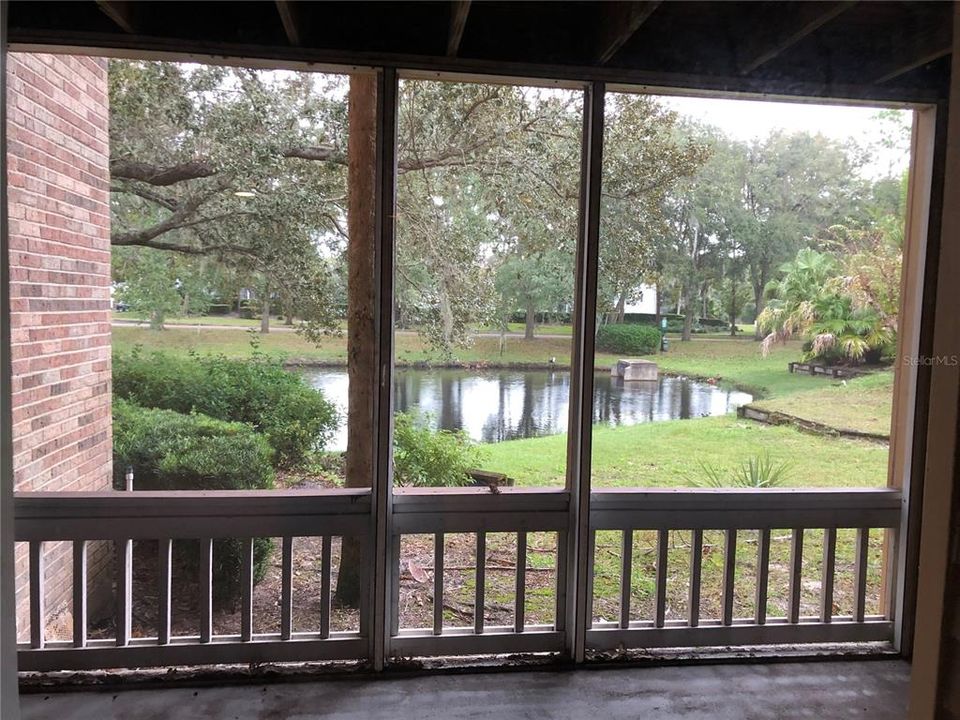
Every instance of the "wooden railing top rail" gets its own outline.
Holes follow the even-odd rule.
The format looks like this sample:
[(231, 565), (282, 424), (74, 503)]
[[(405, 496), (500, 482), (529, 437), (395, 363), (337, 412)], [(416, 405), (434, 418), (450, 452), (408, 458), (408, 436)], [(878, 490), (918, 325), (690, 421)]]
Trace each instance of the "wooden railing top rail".
[(747, 508), (751, 509), (828, 507), (839, 508), (890, 507), (899, 506), (901, 499), (900, 490), (881, 488), (771, 488), (764, 489), (715, 488), (612, 488), (594, 490), (591, 494), (591, 507), (617, 507), (625, 509), (652, 509)]
[(855, 489), (780, 489), (749, 490), (733, 489), (669, 489), (596, 491), (591, 498), (591, 526), (595, 529), (761, 529), (784, 528), (891, 528), (899, 526), (902, 495), (898, 490), (859, 488)]
[(112, 492), (86, 493), (16, 493), (14, 503), (17, 541), (228, 537), (235, 538), (335, 534), (353, 534), (362, 531), (370, 510), (370, 491), (366, 489), (337, 490)]
[(547, 488), (499, 488), (496, 493), (487, 488), (457, 488), (441, 489), (425, 488), (405, 489), (395, 495), (393, 503), (393, 529), (395, 534), (431, 532), (482, 532), (553, 531), (566, 529), (568, 525), (569, 493), (563, 489)]

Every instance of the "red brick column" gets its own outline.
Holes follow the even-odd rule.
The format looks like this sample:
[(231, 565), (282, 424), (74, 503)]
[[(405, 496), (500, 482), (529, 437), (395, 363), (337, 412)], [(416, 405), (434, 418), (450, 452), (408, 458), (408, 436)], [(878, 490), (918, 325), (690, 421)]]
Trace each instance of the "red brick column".
[[(102, 59), (59, 55), (10, 53), (8, 61), (8, 194), (10, 226), (12, 384), (15, 491), (84, 491), (109, 489), (112, 471), (111, 396), (109, 157), (107, 63)], [(68, 543), (47, 543), (46, 601), (51, 634), (69, 639), (69, 621), (62, 632), (55, 619), (70, 611), (71, 557)], [(28, 625), (26, 547), (17, 546), (18, 634), (22, 637)], [(91, 577), (107, 564), (109, 547), (99, 543), (89, 559)]]

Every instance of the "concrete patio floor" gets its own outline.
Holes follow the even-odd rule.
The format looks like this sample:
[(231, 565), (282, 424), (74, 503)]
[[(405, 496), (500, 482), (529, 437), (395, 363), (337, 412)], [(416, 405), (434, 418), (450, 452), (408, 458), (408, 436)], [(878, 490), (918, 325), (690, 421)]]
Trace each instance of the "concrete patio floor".
[(449, 720), (457, 718), (612, 720), (647, 718), (654, 720), (784, 720), (793, 718), (895, 720), (905, 719), (910, 665), (900, 660), (735, 665), (467, 674), (409, 677), (346, 679), (326, 681), (150, 690), (95, 691), (28, 695), (22, 696), (23, 720), (311, 720), (318, 717), (342, 720)]

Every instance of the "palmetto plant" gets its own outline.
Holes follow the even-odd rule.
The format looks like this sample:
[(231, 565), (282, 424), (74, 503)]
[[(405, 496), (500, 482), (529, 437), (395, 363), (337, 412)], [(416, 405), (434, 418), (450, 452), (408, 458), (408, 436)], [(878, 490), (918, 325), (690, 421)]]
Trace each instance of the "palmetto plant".
[(694, 479), (694, 484), (701, 487), (718, 488), (749, 488), (762, 489), (782, 486), (786, 483), (791, 467), (790, 463), (784, 461), (776, 462), (772, 460), (768, 454), (764, 453), (747, 459), (737, 467), (730, 469), (707, 464), (701, 461), (699, 464), (704, 476)]
[(802, 338), (809, 341), (804, 354), (804, 360), (836, 356), (860, 362), (869, 351), (882, 348), (893, 342), (894, 331), (884, 323), (873, 308), (865, 306), (856, 307), (851, 297), (846, 291), (847, 284), (838, 261), (833, 256), (806, 248), (799, 251), (795, 259), (781, 266), (782, 278), (768, 283), (766, 293), (771, 299), (757, 320), (759, 326), (766, 334), (761, 349), (767, 355), (774, 344), (794, 338)]

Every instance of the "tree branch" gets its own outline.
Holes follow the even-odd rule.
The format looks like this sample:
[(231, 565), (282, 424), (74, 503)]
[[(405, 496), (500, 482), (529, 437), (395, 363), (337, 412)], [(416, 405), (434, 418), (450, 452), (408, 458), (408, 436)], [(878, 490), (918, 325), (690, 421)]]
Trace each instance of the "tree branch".
[(215, 175), (219, 172), (208, 160), (195, 160), (167, 167), (159, 166), (149, 163), (124, 160), (113, 160), (110, 164), (111, 177), (145, 182), (154, 186), (167, 186), (188, 180), (209, 177)]
[(120, 186), (111, 186), (110, 193), (117, 193), (132, 194), (147, 200), (163, 207), (171, 211), (176, 211), (179, 204), (178, 200), (174, 198), (169, 198), (161, 195), (141, 186), (135, 185), (124, 185)]

